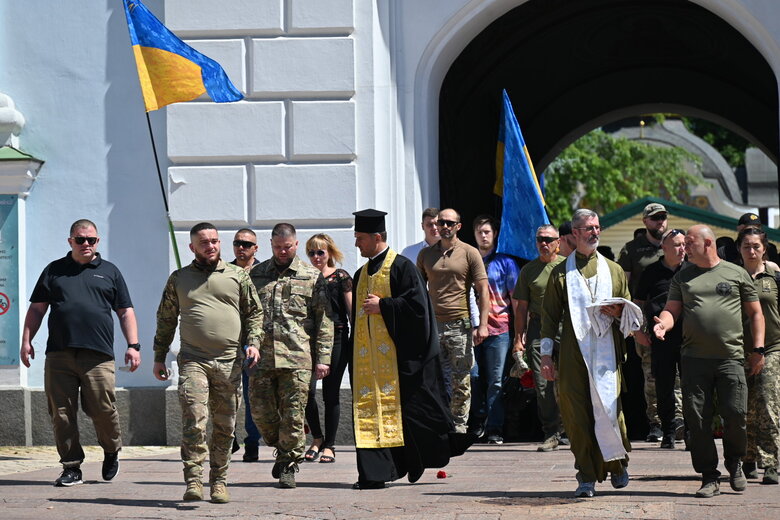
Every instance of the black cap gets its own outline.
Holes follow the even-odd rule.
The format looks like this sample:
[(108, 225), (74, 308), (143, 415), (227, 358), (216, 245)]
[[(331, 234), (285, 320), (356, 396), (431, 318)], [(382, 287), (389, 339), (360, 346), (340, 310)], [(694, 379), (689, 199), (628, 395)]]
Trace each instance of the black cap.
[(559, 235), (561, 237), (572, 234), (572, 226), (571, 221), (567, 221), (558, 227)]
[(761, 225), (761, 222), (757, 214), (752, 213), (745, 213), (739, 218), (738, 225)]
[(386, 231), (385, 222), (385, 218), (386, 212), (373, 209), (367, 209), (352, 213), (355, 215), (355, 232), (372, 233), (380, 233)]

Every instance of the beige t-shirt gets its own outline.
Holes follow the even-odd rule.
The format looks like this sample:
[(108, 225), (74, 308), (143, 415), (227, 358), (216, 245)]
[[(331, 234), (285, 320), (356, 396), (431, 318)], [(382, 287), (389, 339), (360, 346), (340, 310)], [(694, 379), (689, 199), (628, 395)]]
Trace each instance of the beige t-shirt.
[(487, 278), (487, 276), (482, 258), (478, 250), (472, 246), (458, 240), (450, 249), (442, 251), (441, 241), (420, 251), (417, 258), (417, 266), (428, 283), (428, 289), (433, 305), (437, 321), (445, 322), (469, 317), (468, 290), (474, 283)]

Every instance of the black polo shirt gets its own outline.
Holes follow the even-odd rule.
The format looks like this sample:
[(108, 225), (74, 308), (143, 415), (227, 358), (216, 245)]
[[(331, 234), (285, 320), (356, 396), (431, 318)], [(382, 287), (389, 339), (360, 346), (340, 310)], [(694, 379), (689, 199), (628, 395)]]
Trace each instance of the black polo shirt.
[(30, 303), (46, 303), (50, 305), (48, 324), (49, 333), (46, 352), (62, 351), (66, 348), (84, 348), (100, 351), (114, 357), (113, 340), (114, 327), (112, 313), (119, 309), (133, 307), (123, 276), (115, 265), (102, 259), (98, 253), (89, 264), (80, 264), (72, 259), (70, 252), (65, 257), (50, 263), (43, 271), (30, 297)]

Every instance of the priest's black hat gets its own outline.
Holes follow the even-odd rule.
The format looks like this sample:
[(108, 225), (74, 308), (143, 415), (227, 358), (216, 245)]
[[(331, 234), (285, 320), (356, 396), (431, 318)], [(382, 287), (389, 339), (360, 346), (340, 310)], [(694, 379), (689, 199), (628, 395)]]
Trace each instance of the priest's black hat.
[(373, 209), (367, 209), (352, 213), (355, 215), (355, 232), (372, 233), (380, 233), (386, 231), (384, 216), (388, 213)]

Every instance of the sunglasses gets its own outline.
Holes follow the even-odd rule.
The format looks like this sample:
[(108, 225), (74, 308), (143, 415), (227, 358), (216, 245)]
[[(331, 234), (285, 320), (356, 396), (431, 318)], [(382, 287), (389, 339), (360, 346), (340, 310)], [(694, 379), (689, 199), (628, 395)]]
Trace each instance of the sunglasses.
[(437, 225), (441, 227), (453, 227), (459, 223), (459, 222), (451, 220), (439, 219), (436, 222)]
[(666, 213), (660, 213), (647, 217), (647, 218), (653, 221), (660, 221), (667, 220), (668, 216)]
[(551, 243), (559, 239), (558, 237), (554, 237), (536, 236), (536, 241), (542, 243)]
[(256, 246), (256, 243), (248, 241), (240, 240), (234, 240), (233, 242), (233, 246), (239, 248), (243, 248), (248, 249), (253, 247)]
[(312, 250), (307, 252), (307, 254), (311, 259), (315, 256), (324, 256), (327, 252), (323, 250)]
[(667, 232), (663, 238), (664, 241), (669, 238), (672, 238), (678, 235), (682, 235), (685, 236), (685, 232), (683, 230), (679, 229), (672, 229)]
[(82, 245), (86, 242), (90, 245), (95, 245), (98, 240), (98, 237), (87, 237), (79, 236), (77, 237), (72, 237), (72, 238), (78, 245)]

